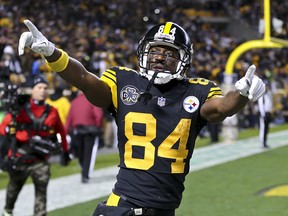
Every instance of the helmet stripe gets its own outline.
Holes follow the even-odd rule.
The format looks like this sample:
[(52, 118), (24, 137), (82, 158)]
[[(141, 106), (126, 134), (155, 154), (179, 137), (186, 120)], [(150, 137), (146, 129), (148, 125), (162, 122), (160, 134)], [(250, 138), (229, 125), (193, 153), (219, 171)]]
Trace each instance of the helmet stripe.
[(172, 25), (172, 22), (167, 22), (165, 25), (163, 32), (163, 34), (168, 34), (169, 35)]

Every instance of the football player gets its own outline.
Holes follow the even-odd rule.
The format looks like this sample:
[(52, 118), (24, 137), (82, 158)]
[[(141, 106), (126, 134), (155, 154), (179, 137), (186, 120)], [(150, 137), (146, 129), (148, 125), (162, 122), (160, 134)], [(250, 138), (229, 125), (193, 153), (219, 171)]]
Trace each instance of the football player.
[(142, 215), (173, 216), (181, 201), (184, 188), (185, 177), (189, 170), (189, 164), (193, 151), (196, 137), (203, 126), (208, 122), (220, 122), (228, 116), (232, 116), (243, 108), (249, 100), (255, 101), (264, 93), (265, 85), (254, 73), (257, 68), (253, 65), (249, 67), (245, 76), (235, 83), (236, 90), (232, 90), (223, 96), (219, 87), (209, 80), (198, 78), (187, 78), (186, 74), (191, 65), (193, 49), (189, 36), (183, 28), (175, 23), (171, 22), (162, 23), (151, 28), (139, 43), (137, 54), (140, 69), (136, 71), (125, 67), (113, 67), (106, 70), (100, 78), (87, 71), (81, 63), (67, 54), (45, 38), (32, 22), (25, 20), (24, 24), (30, 29), (21, 35), (19, 43), (19, 54), (23, 55), (25, 47), (45, 56), (50, 67), (68, 82), (82, 90), (90, 102), (96, 106), (106, 108), (114, 115), (118, 128), (118, 144), (120, 161), (117, 181), (107, 202), (99, 203), (93, 215)]

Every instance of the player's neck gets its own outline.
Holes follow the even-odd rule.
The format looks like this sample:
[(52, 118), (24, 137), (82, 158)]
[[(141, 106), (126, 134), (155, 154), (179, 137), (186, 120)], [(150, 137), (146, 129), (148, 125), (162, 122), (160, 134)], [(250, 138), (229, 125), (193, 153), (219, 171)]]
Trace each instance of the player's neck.
[(157, 85), (155, 85), (159, 91), (164, 92), (166, 92), (174, 88), (179, 82), (180, 81), (173, 79), (175, 80), (172, 80), (169, 82), (165, 84)]

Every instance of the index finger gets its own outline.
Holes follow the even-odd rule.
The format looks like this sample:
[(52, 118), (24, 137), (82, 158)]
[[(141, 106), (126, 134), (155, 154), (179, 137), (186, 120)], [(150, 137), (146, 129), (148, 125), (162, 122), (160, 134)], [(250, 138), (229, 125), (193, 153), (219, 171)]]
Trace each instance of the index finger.
[(36, 37), (41, 36), (41, 33), (33, 23), (29, 20), (25, 20), (23, 21), (24, 23), (32, 34), (32, 35)]
[(249, 81), (252, 80), (253, 77), (256, 70), (256, 66), (255, 65), (251, 65), (248, 69), (245, 75), (245, 76)]

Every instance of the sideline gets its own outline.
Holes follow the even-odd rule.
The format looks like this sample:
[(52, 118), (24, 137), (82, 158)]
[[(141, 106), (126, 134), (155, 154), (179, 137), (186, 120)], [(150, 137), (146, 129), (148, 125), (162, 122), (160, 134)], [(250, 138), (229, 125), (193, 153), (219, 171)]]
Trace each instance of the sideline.
[[(48, 211), (66, 207), (100, 198), (109, 195), (116, 181), (116, 175), (118, 171), (118, 167), (107, 167), (109, 168), (100, 169), (93, 172), (89, 184), (81, 184), (81, 175), (77, 174), (50, 180), (48, 188), (47, 207)], [(255, 137), (243, 140), (236, 141), (230, 144), (224, 143), (220, 143), (200, 148), (194, 150), (193, 156), (191, 160), (191, 167), (190, 172), (199, 170), (245, 157), (267, 151), (283, 146), (288, 145), (287, 138), (288, 129), (280, 132), (270, 133), (268, 138), (268, 142), (271, 148), (269, 149), (265, 149), (260, 146), (258, 137)], [(14, 216), (30, 216), (33, 214), (34, 198), (34, 189), (32, 183), (24, 186), (15, 205)], [(2, 211), (4, 204), (6, 190), (4, 189), (0, 191), (0, 212)]]

